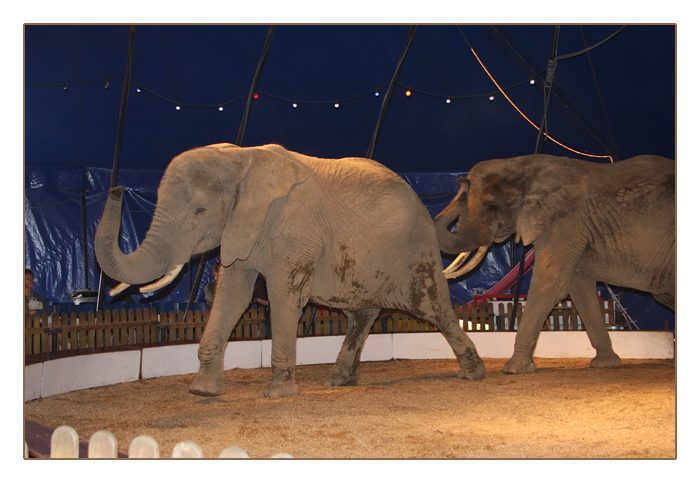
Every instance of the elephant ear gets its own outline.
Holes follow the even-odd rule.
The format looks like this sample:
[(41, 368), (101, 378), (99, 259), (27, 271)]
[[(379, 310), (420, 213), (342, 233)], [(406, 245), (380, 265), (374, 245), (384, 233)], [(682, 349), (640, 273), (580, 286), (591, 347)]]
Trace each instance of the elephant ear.
[(308, 175), (305, 169), (292, 159), (265, 149), (256, 148), (255, 154), (250, 162), (250, 166), (245, 177), (238, 186), (237, 199), (229, 214), (223, 233), (220, 252), (222, 264), (227, 267), (238, 259), (243, 260), (247, 259), (263, 228), (269, 209), (274, 201), (288, 196), (296, 185), (305, 181)]
[(521, 239), (524, 246), (529, 245), (547, 231), (555, 220), (566, 216), (579, 207), (589, 197), (590, 183), (590, 175), (581, 162), (567, 158), (562, 158), (550, 156), (536, 156), (527, 170), (524, 182), (524, 191), (522, 204), (518, 218), (516, 230), (516, 240)]

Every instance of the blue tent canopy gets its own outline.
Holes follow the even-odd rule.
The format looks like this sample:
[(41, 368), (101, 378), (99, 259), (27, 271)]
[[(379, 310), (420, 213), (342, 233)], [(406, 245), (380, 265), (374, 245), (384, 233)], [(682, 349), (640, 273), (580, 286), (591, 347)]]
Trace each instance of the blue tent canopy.
[[(372, 157), (406, 178), (433, 216), (446, 206), (457, 190), (457, 179), (480, 160), (533, 153), (538, 132), (527, 119), (538, 125), (543, 115), (543, 89), (553, 37), (554, 25), (419, 25), (411, 42), (394, 92), (386, 92), (411, 26), (405, 25), (279, 25), (275, 30), (242, 143), (246, 146), (273, 143), (310, 155), (332, 158), (365, 155), (386, 94), (391, 101)], [(130, 25), (25, 25), (25, 266), (35, 271), (37, 289), (50, 298), (67, 298), (74, 289), (97, 288), (98, 275), (92, 244), (108, 188), (115, 154)], [(127, 253), (137, 246), (149, 226), (161, 174), (172, 157), (192, 147), (221, 142), (234, 142), (243, 116), (246, 100), (269, 28), (265, 25), (137, 25), (128, 102), (123, 127), (118, 184), (126, 188), (121, 243)], [(553, 142), (545, 142), (544, 153), (608, 162), (647, 153), (675, 158), (675, 25), (563, 25), (558, 42), (559, 55), (547, 118), (548, 133), (577, 154)], [(491, 251), (477, 274), (450, 285), (455, 302), (464, 302), (499, 281), (521, 254), (519, 246), (511, 254), (510, 242)], [(647, 296), (626, 291), (627, 304), (640, 323), (656, 324), (676, 318)], [(185, 301), (199, 260), (172, 287), (150, 299)], [(202, 288), (212, 277), (207, 268), (197, 299), (203, 300)], [(599, 43), (595, 50), (566, 58)]]

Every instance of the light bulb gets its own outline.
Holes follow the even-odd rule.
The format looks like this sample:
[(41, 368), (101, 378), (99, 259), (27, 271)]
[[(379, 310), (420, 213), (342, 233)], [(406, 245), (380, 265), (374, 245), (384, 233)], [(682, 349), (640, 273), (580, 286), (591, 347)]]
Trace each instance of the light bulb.
[(181, 109), (181, 106), (177, 105), (176, 105), (175, 109), (178, 111), (182, 110)]
[(405, 93), (406, 97), (410, 97), (412, 93), (410, 90), (407, 90)]
[(379, 92), (375, 92), (374, 94), (376, 98), (377, 97), (379, 96)]
[(292, 107), (296, 109), (298, 106), (298, 104), (297, 103), (293, 103), (292, 106)]
[(224, 106), (219, 106), (218, 110), (220, 111), (220, 112), (224, 110), (223, 107)]
[(335, 103), (334, 106), (336, 109), (339, 108), (339, 103)]
[(533, 78), (531, 81), (530, 79), (530, 84), (533, 85), (535, 84), (535, 80)]
[(494, 96), (489, 96), (489, 100), (492, 101), (495, 99)]
[(451, 103), (451, 101), (448, 97), (448, 99), (446, 99), (446, 103), (449, 104)]

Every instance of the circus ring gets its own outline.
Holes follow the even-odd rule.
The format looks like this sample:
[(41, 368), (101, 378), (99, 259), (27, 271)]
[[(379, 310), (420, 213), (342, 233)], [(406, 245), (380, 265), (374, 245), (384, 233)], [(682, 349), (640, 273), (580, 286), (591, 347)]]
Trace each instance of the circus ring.
[(206, 458), (215, 458), (225, 447), (240, 446), (253, 458), (266, 458), (283, 451), (297, 458), (655, 458), (676, 458), (676, 394), (673, 332), (613, 331), (610, 338), (624, 365), (618, 369), (589, 369), (593, 351), (584, 332), (543, 332), (535, 354), (538, 370), (536, 374), (506, 375), (500, 371), (511, 353), (515, 333), (470, 333), (487, 365), (487, 377), (477, 382), (456, 379), (459, 366), (442, 334), (370, 334), (363, 352), (358, 386), (329, 388), (322, 385), (343, 339), (339, 336), (307, 337), (297, 339), (297, 377), (302, 393), (293, 398), (270, 399), (261, 395), (270, 378), (270, 340), (229, 342), (225, 359), (226, 394), (206, 399), (187, 392), (198, 365), (196, 344), (178, 344), (60, 358), (25, 366), (25, 418), (49, 427), (72, 426), (84, 440), (100, 429), (113, 432), (123, 452), (138, 435), (147, 434), (155, 439), (167, 456), (178, 442), (189, 440), (198, 443)]

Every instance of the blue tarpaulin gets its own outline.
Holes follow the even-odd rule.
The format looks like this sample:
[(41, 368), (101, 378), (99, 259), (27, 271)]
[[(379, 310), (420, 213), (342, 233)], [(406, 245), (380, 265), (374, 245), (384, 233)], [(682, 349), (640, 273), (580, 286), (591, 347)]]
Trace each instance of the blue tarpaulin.
[[(110, 183), (111, 170), (98, 168), (41, 166), (27, 166), (25, 172), (25, 266), (35, 273), (35, 288), (47, 298), (60, 302), (68, 302), (70, 294), (77, 290), (98, 288), (100, 271), (94, 256), (94, 236), (102, 214)], [(158, 187), (163, 171), (139, 170), (122, 170), (119, 174), (119, 185), (125, 187), (120, 240), (121, 249), (127, 253), (135, 250), (147, 232), (155, 208)], [(518, 244), (511, 254), (511, 240), (493, 247), (475, 272), (450, 283), (452, 302), (465, 303), (472, 300), (474, 292), (482, 293), (500, 281), (520, 258), (521, 248)], [(443, 210), (458, 191), (458, 178), (468, 173), (404, 173), (400, 174), (418, 194), (433, 217)], [(641, 329), (662, 329), (664, 319), (675, 325), (675, 314), (655, 302), (651, 296), (625, 290), (625, 306)], [(200, 257), (193, 257), (188, 271), (184, 270), (172, 285), (156, 293), (143, 295), (130, 288), (133, 302), (186, 302), (200, 262)], [(211, 268), (218, 254), (214, 251), (208, 254), (205, 271), (196, 297), (196, 301), (204, 301), (204, 286), (212, 280)], [(525, 276), (522, 293), (527, 294), (529, 276)], [(107, 286), (113, 287), (119, 282), (107, 278)], [(604, 297), (608, 293), (601, 287)]]
[[(133, 37), (131, 25), (26, 25), (24, 29), (24, 143), (26, 220), (25, 235), (26, 266), (35, 270), (37, 289), (52, 298), (66, 298), (74, 290), (97, 287), (99, 276), (92, 245), (115, 158), (119, 159), (119, 184), (126, 189), (121, 244), (126, 252), (133, 250), (146, 232), (154, 208), (156, 188), (168, 159), (190, 148), (221, 142), (234, 142), (245, 118), (244, 146), (278, 143), (294, 151), (325, 158), (364, 155), (378, 125), (378, 115), (391, 99), (372, 158), (405, 177), (434, 216), (456, 194), (458, 177), (481, 160), (532, 154), (538, 135), (533, 123), (542, 121), (545, 88), (553, 79), (548, 63), (556, 31), (558, 59), (555, 78), (546, 108), (547, 131), (553, 142), (545, 143), (542, 153), (569, 157), (573, 151), (604, 163), (608, 154), (616, 161), (647, 153), (676, 159), (676, 25), (486, 25), (419, 25), (403, 57), (411, 25), (277, 25), (260, 78), (257, 73), (270, 30), (269, 25), (136, 25), (133, 58), (127, 62)], [(464, 303), (499, 281), (520, 257), (520, 248), (507, 243), (493, 249), (474, 274), (451, 283), (452, 299)], [(625, 303), (640, 326), (661, 328), (662, 321), (676, 318), (647, 296), (625, 291)], [(196, 258), (173, 286), (147, 298), (181, 302), (186, 300), (200, 260)], [(258, 79), (253, 109), (246, 102), (254, 79)], [(207, 266), (197, 299), (202, 300), (201, 287), (212, 278)], [(395, 90), (388, 87), (400, 69)]]

